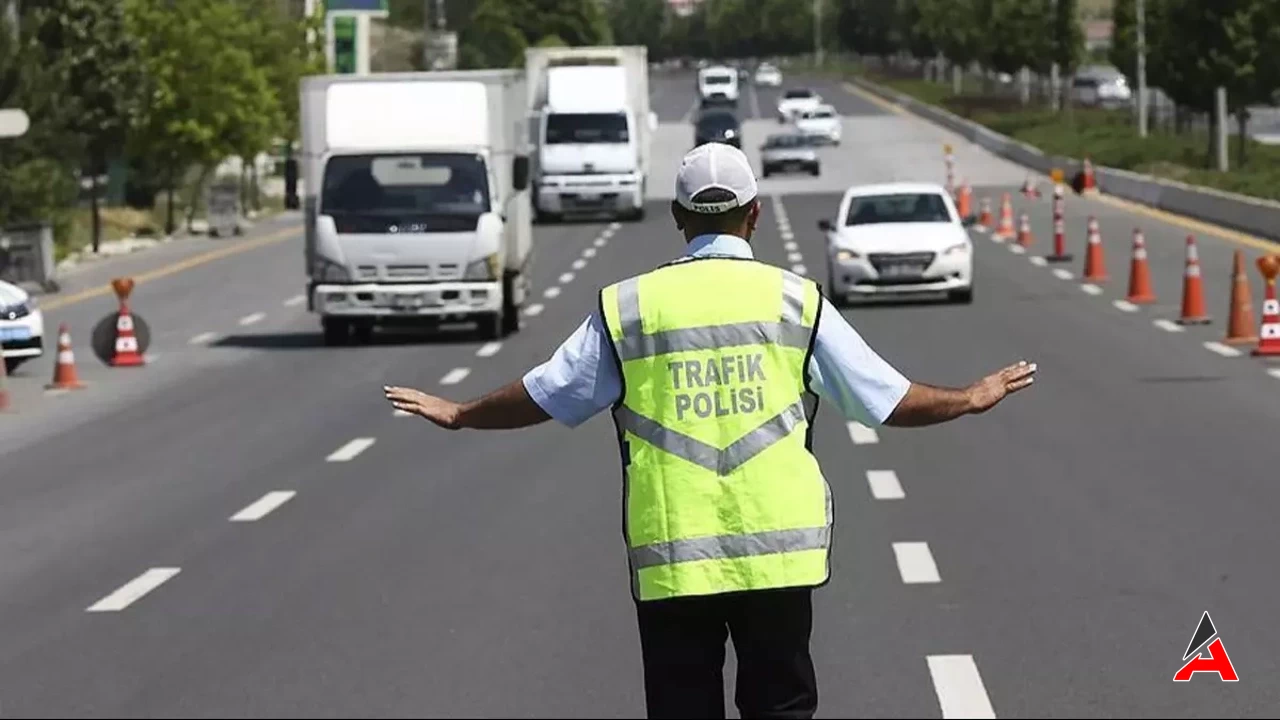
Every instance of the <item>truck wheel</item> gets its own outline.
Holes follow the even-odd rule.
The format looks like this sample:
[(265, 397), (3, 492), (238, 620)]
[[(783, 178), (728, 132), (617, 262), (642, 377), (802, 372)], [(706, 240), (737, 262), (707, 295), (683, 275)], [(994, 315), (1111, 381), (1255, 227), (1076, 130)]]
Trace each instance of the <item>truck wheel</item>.
[(502, 338), (505, 321), (505, 313), (501, 312), (496, 312), (477, 317), (477, 329), (481, 340), (494, 341)]
[(347, 321), (334, 318), (326, 318), (322, 320), (322, 327), (324, 342), (325, 346), (339, 346), (346, 345), (350, 338), (351, 325)]
[(635, 222), (642, 222), (646, 216), (646, 210), (643, 206), (630, 212), (627, 216), (630, 221)]
[(372, 342), (374, 327), (373, 323), (352, 323), (351, 328), (352, 338), (356, 344), (367, 345)]
[(561, 218), (558, 214), (537, 210), (535, 210), (534, 217), (535, 222), (541, 225), (554, 224), (560, 222)]
[(502, 321), (500, 331), (502, 337), (519, 332), (522, 324), (521, 319), (520, 308), (515, 305), (515, 287), (518, 276), (509, 274), (504, 277), (503, 288), (504, 296), (501, 315)]

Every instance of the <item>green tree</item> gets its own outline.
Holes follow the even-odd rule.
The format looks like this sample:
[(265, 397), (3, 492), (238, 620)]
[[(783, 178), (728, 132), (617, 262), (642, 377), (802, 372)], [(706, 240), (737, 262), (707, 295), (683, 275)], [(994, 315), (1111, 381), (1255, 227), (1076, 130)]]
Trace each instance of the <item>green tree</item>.
[(515, 67), (522, 63), (527, 40), (515, 24), (506, 3), (501, 0), (480, 0), (459, 38), (459, 67), (466, 69)]
[(905, 23), (905, 13), (916, 12), (915, 2), (901, 3), (897, 0), (844, 0), (836, 8), (836, 22), (842, 44), (860, 54), (879, 55), (890, 55), (903, 48), (906, 43), (907, 27)]
[(648, 47), (650, 58), (661, 59), (664, 54), (663, 37), (666, 26), (667, 5), (664, 0), (615, 0), (609, 4), (608, 19), (615, 42), (621, 45), (642, 45)]
[(1137, 45), (1137, 23), (1136, 0), (1115, 0), (1113, 11), (1113, 28), (1112, 43), (1108, 53), (1108, 60), (1128, 78), (1131, 86), (1136, 87)]
[(1073, 75), (1084, 56), (1085, 48), (1084, 32), (1080, 22), (1078, 0), (1045, 0), (1050, 6), (1051, 21), (1049, 25), (1051, 34), (1048, 39), (1048, 55), (1050, 62), (1058, 64), (1061, 73), (1065, 76)]
[(948, 60), (965, 68), (972, 63), (985, 61), (993, 37), (987, 25), (988, 17), (985, 6), (991, 0), (916, 0), (919, 13), (918, 31), (928, 38), (931, 44), (937, 47)]
[(124, 144), (135, 113), (141, 66), (127, 31), (123, 6), (117, 3), (88, 0), (44, 0), (29, 7), (28, 23), (32, 42), (41, 50), (31, 58), (52, 69), (63, 102), (74, 107), (74, 112), (64, 118), (63, 129), (80, 138), (84, 152), (79, 163), (81, 174), (89, 178), (93, 250), (98, 251), (101, 235), (98, 177), (107, 170), (107, 163)]
[[(1025, 0), (989, 0), (989, 10), (987, 27), (990, 38), (998, 38), (999, 42), (992, 42), (984, 53), (986, 62), (997, 71), (1012, 74), (1019, 73), (1024, 67), (1039, 71), (1047, 70), (1051, 50), (1049, 29), (1050, 25), (1044, 4)], [(1068, 0), (1058, 0), (1064, 5)]]

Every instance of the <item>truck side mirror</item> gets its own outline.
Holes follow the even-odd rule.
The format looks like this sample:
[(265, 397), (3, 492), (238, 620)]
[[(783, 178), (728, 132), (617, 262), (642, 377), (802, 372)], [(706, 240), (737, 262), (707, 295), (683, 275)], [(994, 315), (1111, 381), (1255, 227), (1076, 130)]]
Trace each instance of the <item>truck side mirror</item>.
[(517, 191), (523, 191), (529, 187), (530, 173), (530, 158), (526, 155), (516, 155), (513, 160), (512, 172), (514, 189)]
[(649, 128), (651, 132), (655, 132), (658, 128), (659, 123), (658, 116), (655, 112), (650, 112), (648, 116), (648, 120)]
[(830, 233), (834, 231), (834, 225), (830, 220), (826, 219), (820, 219), (818, 222), (818, 226), (820, 230), (826, 233)]

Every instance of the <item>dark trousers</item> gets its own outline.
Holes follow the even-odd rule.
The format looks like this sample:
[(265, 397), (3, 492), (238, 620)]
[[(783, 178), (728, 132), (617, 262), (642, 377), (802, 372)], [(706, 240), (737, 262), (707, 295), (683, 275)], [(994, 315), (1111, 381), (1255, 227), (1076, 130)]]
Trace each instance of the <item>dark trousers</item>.
[(645, 695), (649, 718), (725, 718), (723, 674), (727, 637), (732, 637), (738, 665), (735, 702), (742, 718), (812, 718), (817, 708), (816, 678), (810, 654), (812, 618), (812, 588), (799, 588), (636, 602), (643, 658)]

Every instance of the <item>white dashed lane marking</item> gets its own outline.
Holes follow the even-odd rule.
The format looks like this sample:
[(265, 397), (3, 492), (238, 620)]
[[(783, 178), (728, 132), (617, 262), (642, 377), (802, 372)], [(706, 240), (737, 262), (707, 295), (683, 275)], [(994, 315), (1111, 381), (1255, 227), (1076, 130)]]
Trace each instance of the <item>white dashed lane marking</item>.
[(180, 572), (180, 568), (170, 568), (161, 567), (150, 569), (109, 595), (87, 608), (87, 612), (93, 613), (122, 611), (172, 578)]
[(607, 229), (611, 234), (618, 231), (622, 226), (622, 224), (618, 222), (612, 222)]
[(798, 252), (791, 252), (788, 256), (788, 261), (792, 263), (799, 263), (803, 261), (803, 256)]
[(558, 297), (561, 293), (561, 288), (557, 286), (551, 286), (544, 291), (544, 297), (551, 299)]
[(290, 500), (296, 495), (296, 491), (272, 491), (234, 515), (229, 520), (233, 522), (254, 522), (260, 520)]
[(483, 358), (491, 357), (499, 352), (502, 346), (502, 342), (492, 341), (494, 342), (489, 342), (482, 346), (477, 350), (476, 355)]
[(1230, 358), (1239, 357), (1243, 353), (1238, 349), (1219, 342), (1210, 341), (1203, 344), (1205, 348), (1221, 356)]
[(460, 367), (450, 370), (439, 382), (444, 385), (452, 385), (457, 384), (470, 375), (470, 369), (465, 367)]
[(240, 326), (248, 326), (259, 322), (266, 318), (266, 313), (258, 312), (242, 317), (239, 321)]
[(572, 267), (576, 270), (581, 270), (587, 266), (588, 262), (584, 259), (579, 258), (572, 263)]
[(803, 264), (797, 264), (792, 267), (792, 270), (795, 274), (803, 276), (807, 276), (807, 269)]
[(1104, 291), (1098, 285), (1086, 283), (1080, 286), (1082, 291), (1091, 295), (1100, 295)]
[(562, 274), (559, 278), (560, 284), (567, 284), (573, 281), (575, 277), (574, 273), (570, 272), (567, 272)]
[(545, 308), (541, 303), (535, 303), (529, 306), (524, 310), (525, 316), (533, 317), (541, 314)]
[(896, 542), (892, 545), (902, 580), (906, 584), (940, 583), (940, 578), (936, 565), (927, 543), (923, 542)]
[(375, 442), (375, 438), (357, 438), (350, 441), (337, 450), (330, 454), (326, 459), (327, 462), (349, 462), (373, 445)]
[(978, 718), (991, 719), (996, 717), (979, 672), (971, 655), (932, 655), (927, 657), (927, 663), (943, 718)]
[(208, 344), (218, 338), (218, 334), (213, 332), (207, 332), (194, 336), (189, 341), (189, 345), (201, 345)]
[(878, 435), (877, 430), (855, 421), (847, 422), (848, 432), (853, 443), (857, 445), (870, 444), (878, 443)]
[(873, 497), (878, 500), (902, 499), (906, 496), (894, 470), (871, 470), (866, 473), (868, 481)]
[(784, 249), (789, 252), (793, 252), (798, 250), (798, 244), (793, 241), (789, 241), (784, 244)]
[(1116, 300), (1111, 304), (1119, 310), (1130, 313), (1135, 312), (1139, 309), (1137, 305), (1125, 300)]
[(1272, 378), (1280, 379), (1280, 368), (1271, 368), (1266, 371)]
[(586, 258), (592, 258), (596, 256), (598, 252), (593, 246), (588, 248), (584, 249), (582, 254)]
[(607, 244), (608, 238), (603, 236), (596, 239), (592, 244), (597, 248), (603, 248)]
[(1032, 264), (1039, 267), (1043, 267), (1047, 266), (1048, 262), (1044, 257), (1040, 256), (1034, 256), (1030, 258), (1031, 265)]
[(1153, 320), (1153, 325), (1156, 327), (1171, 333), (1179, 333), (1184, 332), (1184, 328), (1172, 320), (1162, 319)]
[(1069, 271), (1061, 268), (1053, 269), (1053, 274), (1058, 278), (1064, 280), (1069, 280), (1073, 279), (1073, 274)]
[(1011, 244), (1007, 247), (1012, 253), (1017, 254), (1023, 254), (1027, 253), (1027, 248), (1021, 245), (1015, 244)]
[(284, 301), (283, 305), (287, 307), (293, 307), (305, 303), (306, 299), (305, 295), (300, 294), (292, 297)]

